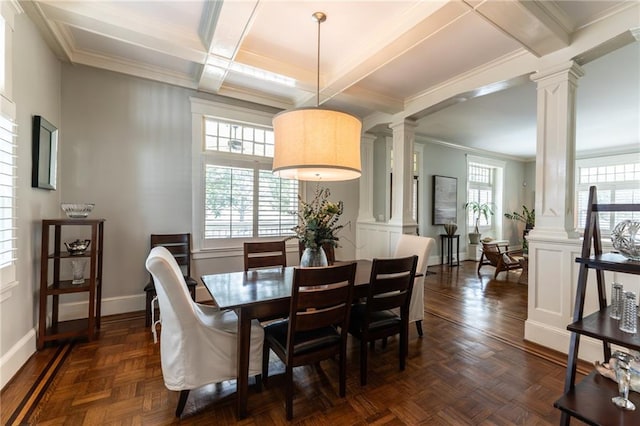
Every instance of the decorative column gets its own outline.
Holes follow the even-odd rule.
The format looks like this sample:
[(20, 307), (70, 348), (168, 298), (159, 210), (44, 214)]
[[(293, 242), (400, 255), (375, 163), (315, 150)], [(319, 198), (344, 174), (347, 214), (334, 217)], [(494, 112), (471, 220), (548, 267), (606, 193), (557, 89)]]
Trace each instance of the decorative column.
[(416, 123), (412, 120), (406, 119), (398, 123), (393, 123), (389, 126), (393, 132), (393, 160), (392, 171), (393, 175), (392, 190), (392, 203), (390, 224), (404, 228), (408, 228), (412, 227), (414, 232), (417, 226), (416, 222), (412, 216), (412, 206), (413, 202), (412, 191), (413, 167), (413, 150), (415, 138), (415, 133)]
[(364, 133), (361, 139), (361, 176), (359, 180), (359, 208), (357, 222), (375, 222), (373, 211), (373, 190), (374, 186), (373, 179), (374, 157), (374, 142), (376, 138), (374, 135)]
[(577, 237), (574, 225), (575, 163), (575, 128), (577, 80), (585, 74), (578, 64), (572, 61), (532, 75), (531, 80), (537, 83), (537, 133), (536, 176), (536, 225), (529, 235), (531, 239), (540, 238), (564, 239)]

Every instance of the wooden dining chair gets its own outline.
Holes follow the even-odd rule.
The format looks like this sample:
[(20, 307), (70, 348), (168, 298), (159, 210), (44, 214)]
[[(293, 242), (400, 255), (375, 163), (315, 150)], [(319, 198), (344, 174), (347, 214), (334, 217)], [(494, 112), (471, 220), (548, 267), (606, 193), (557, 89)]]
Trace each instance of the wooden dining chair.
[[(191, 233), (180, 233), (178, 234), (150, 234), (150, 249), (160, 246), (166, 247), (174, 257), (183, 273), (187, 287), (191, 296), (194, 301), (196, 300), (196, 293), (197, 281), (191, 277)], [(146, 294), (145, 315), (145, 327), (151, 326), (155, 315), (153, 304), (156, 294), (154, 279), (150, 273), (148, 282), (144, 288)]]
[(262, 242), (244, 242), (244, 270), (249, 271), (250, 269), (270, 267), (280, 266), (285, 267), (287, 266), (285, 240), (280, 241)]
[[(366, 385), (367, 381), (368, 357), (367, 343), (372, 343), (379, 339), (384, 339), (396, 335), (400, 335), (399, 348), (399, 367), (402, 372), (405, 368), (406, 358), (408, 351), (408, 333), (410, 297), (412, 293), (418, 259), (417, 255), (407, 257), (387, 259), (373, 259), (372, 267), (366, 300), (362, 303), (357, 303), (352, 307), (349, 328), (349, 332), (360, 340), (360, 377), (361, 385)], [(399, 307), (399, 314), (392, 310)]]
[(334, 266), (315, 268), (295, 268), (292, 286), (292, 293), (289, 318), (267, 325), (264, 330), (265, 336), (263, 350), (262, 379), (266, 386), (268, 379), (269, 355), (270, 348), (285, 365), (286, 395), (286, 416), (289, 421), (293, 418), (293, 368), (302, 365), (315, 364), (322, 360), (339, 356), (339, 395), (344, 398), (346, 390), (346, 350), (349, 316), (353, 294), (353, 287), (355, 279), (356, 262)]
[[(486, 259), (488, 264), (495, 267), (494, 279), (496, 279), (500, 272), (521, 269), (523, 268), (518, 259), (523, 257), (523, 249), (511, 250), (501, 250), (498, 244), (494, 243), (483, 243), (483, 255)], [(481, 261), (478, 267), (478, 274), (482, 265), (485, 264)]]

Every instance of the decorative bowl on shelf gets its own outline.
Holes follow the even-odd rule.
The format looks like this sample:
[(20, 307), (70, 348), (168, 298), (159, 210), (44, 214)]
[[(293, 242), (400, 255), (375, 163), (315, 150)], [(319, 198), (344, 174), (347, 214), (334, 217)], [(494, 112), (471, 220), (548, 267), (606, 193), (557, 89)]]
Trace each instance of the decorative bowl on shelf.
[(91, 240), (87, 239), (83, 240), (78, 239), (74, 241), (69, 243), (64, 243), (67, 250), (71, 255), (82, 255), (88, 248), (90, 244)]
[(93, 209), (95, 205), (94, 203), (61, 203), (61, 208), (66, 214), (69, 218), (86, 218)]
[(452, 223), (448, 223), (450, 224), (444, 224), (443, 226), (447, 235), (449, 236), (453, 236), (455, 233), (457, 229), (457, 225)]
[(640, 220), (624, 220), (618, 223), (611, 232), (611, 238), (614, 249), (618, 251), (624, 256), (632, 260), (640, 261)]

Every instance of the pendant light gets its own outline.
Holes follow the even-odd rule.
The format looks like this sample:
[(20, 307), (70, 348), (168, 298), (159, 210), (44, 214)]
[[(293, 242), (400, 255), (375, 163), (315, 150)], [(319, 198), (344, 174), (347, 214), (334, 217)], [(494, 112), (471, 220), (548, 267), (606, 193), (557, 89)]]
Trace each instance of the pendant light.
[(360, 145), (362, 124), (358, 118), (350, 114), (339, 111), (320, 108), (319, 88), (320, 84), (320, 24), (326, 20), (326, 14), (318, 11), (311, 16), (318, 24), (317, 80), (316, 107), (307, 107), (284, 111), (273, 117), (274, 143), (273, 173), (279, 177), (296, 179), (306, 181), (340, 181), (358, 178), (361, 174)]

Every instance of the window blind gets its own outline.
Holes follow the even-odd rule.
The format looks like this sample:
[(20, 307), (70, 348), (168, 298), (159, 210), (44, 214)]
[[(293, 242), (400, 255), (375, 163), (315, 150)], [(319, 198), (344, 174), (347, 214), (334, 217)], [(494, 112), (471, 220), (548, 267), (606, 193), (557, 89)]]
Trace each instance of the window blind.
[(14, 264), (16, 252), (16, 222), (15, 213), (16, 189), (16, 159), (15, 126), (13, 121), (4, 116), (0, 115), (0, 268), (4, 268)]

